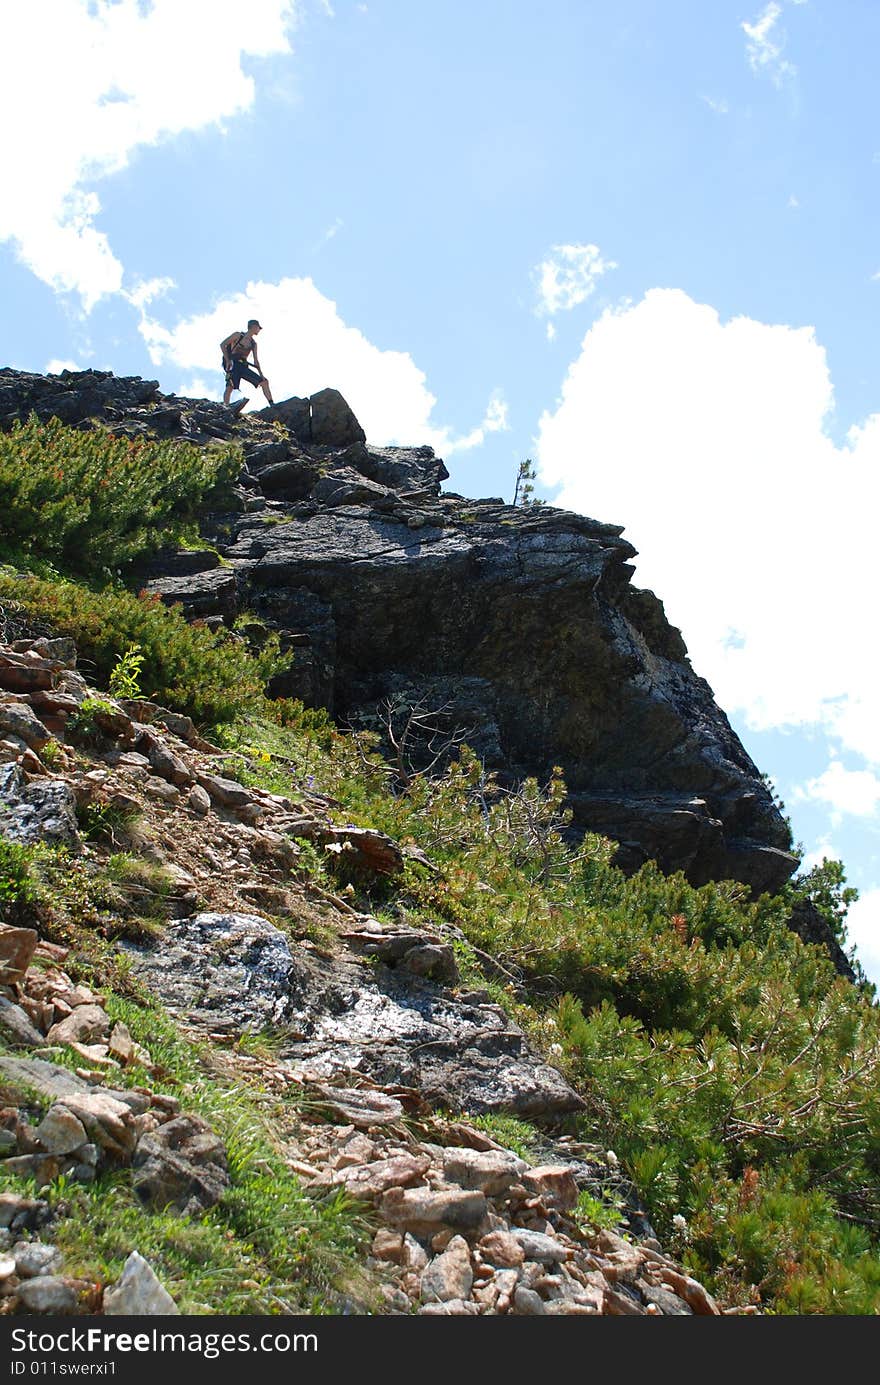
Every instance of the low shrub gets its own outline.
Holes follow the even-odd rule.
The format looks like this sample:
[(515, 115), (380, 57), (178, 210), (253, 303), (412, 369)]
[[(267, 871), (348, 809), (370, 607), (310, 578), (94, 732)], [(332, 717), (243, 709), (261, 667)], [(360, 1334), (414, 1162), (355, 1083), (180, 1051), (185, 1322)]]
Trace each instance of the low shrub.
[(59, 569), (83, 575), (115, 574), (158, 547), (181, 541), (212, 493), (234, 481), (242, 465), (239, 449), (229, 445), (203, 449), (174, 440), (157, 442), (113, 436), (99, 429), (85, 432), (65, 425), (55, 418), (43, 423), (33, 416), (0, 436), (0, 544), (10, 553), (51, 560)]
[(286, 668), (290, 658), (280, 654), (277, 641), (271, 638), (257, 656), (248, 652), (241, 642), (225, 630), (214, 632), (199, 623), (188, 624), (177, 607), (166, 608), (158, 598), (138, 596), (117, 587), (96, 591), (74, 581), (54, 581), (0, 571), (0, 602), (50, 626), (57, 634), (72, 637), (90, 676), (107, 685), (119, 663), (136, 644), (141, 661), (137, 678), (146, 695), (206, 726), (232, 721), (235, 717), (265, 706), (264, 689), (270, 677)]

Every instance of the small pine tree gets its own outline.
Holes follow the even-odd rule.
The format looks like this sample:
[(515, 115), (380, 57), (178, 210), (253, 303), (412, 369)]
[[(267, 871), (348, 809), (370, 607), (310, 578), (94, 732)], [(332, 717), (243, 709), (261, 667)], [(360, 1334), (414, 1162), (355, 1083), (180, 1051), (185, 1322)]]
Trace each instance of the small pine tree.
[(544, 501), (535, 497), (534, 492), (534, 483), (536, 479), (536, 471), (533, 462), (529, 457), (520, 462), (516, 479), (513, 501), (513, 506), (543, 506)]

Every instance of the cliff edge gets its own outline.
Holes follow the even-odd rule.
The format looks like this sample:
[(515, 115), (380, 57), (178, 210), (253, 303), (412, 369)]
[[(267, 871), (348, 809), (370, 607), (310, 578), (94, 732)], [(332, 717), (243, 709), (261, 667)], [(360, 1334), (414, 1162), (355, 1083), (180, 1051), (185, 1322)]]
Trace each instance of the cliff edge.
[(207, 518), (203, 532), (216, 551), (158, 553), (138, 582), (195, 618), (230, 624), (245, 613), (255, 630), (277, 631), (295, 661), (273, 692), (300, 698), (355, 726), (381, 726), (382, 707), (419, 706), (440, 717), (451, 738), (460, 732), (501, 779), (547, 778), (555, 764), (563, 768), (577, 829), (602, 833), (619, 843), (616, 863), (628, 871), (653, 858), (667, 872), (682, 870), (693, 884), (730, 877), (747, 883), (755, 893), (778, 890), (796, 868), (788, 829), (765, 783), (703, 680), (693, 671), (680, 632), (668, 623), (658, 597), (632, 585), (634, 549), (615, 526), (548, 506), (519, 507), (442, 492), (446, 469), (430, 448), (372, 447), (346, 402), (332, 389), (236, 420), (221, 404), (160, 394), (157, 383), (90, 370), (45, 376), (0, 370), (0, 428), (34, 413), (85, 428), (98, 427), (133, 436), (177, 437), (202, 445), (218, 438), (240, 442), (245, 465), (230, 510)]

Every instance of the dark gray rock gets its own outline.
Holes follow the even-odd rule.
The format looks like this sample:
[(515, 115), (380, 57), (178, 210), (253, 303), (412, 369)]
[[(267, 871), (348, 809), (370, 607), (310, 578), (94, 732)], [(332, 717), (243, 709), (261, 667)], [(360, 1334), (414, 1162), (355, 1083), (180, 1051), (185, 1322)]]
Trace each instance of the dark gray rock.
[(80, 371), (64, 371), (58, 376), (42, 376), (5, 368), (0, 371), (0, 428), (8, 428), (16, 421), (25, 419), (32, 411), (41, 419), (56, 417), (69, 424), (78, 424), (95, 419), (110, 421), (124, 413), (159, 401), (158, 382), (142, 380), (138, 377), (115, 377), (112, 373), (92, 370)]
[(295, 502), (306, 499), (310, 494), (320, 474), (316, 465), (304, 457), (290, 457), (267, 466), (258, 474), (259, 485), (264, 494), (273, 499)]
[(314, 485), (310, 493), (312, 498), (319, 503), (333, 508), (349, 505), (366, 505), (379, 506), (386, 502), (390, 505), (396, 504), (396, 497), (390, 489), (360, 475), (350, 467), (336, 469), (319, 479)]
[(35, 780), (27, 784), (18, 765), (10, 763), (0, 766), (0, 835), (22, 844), (32, 844), (42, 841), (65, 846), (75, 854), (81, 854), (83, 849), (76, 822), (76, 801), (73, 791), (67, 783), (60, 780)]
[(213, 570), (220, 566), (220, 555), (213, 549), (187, 549), (158, 552), (146, 563), (138, 565), (136, 571), (138, 580), (143, 581), (159, 576), (169, 578), (186, 577), (196, 574)]
[(339, 391), (328, 388), (310, 396), (311, 438), (313, 443), (331, 447), (344, 447), (352, 443), (366, 442), (366, 436), (353, 412)]
[(222, 566), (213, 569), (179, 576), (166, 576), (154, 578), (145, 584), (145, 590), (150, 594), (159, 596), (166, 605), (180, 604), (188, 618), (193, 619), (214, 615), (231, 618), (236, 614), (238, 607), (236, 573), (228, 567)]
[(157, 1207), (172, 1207), (188, 1216), (200, 1216), (221, 1200), (230, 1185), (226, 1152), (222, 1141), (202, 1118), (191, 1114), (184, 1114), (174, 1118), (139, 1140), (132, 1161), (132, 1186), (142, 1200)]
[(449, 474), (442, 461), (435, 456), (432, 447), (372, 447), (366, 449), (357, 469), (369, 478), (391, 489), (408, 496), (417, 495), (438, 496), (442, 482)]
[(205, 914), (169, 924), (159, 948), (125, 945), (135, 974), (161, 996), (166, 1007), (218, 1033), (273, 1026), (279, 1031), (280, 1051), (319, 1081), (349, 1073), (363, 1073), (382, 1086), (414, 1086), (435, 1106), (472, 1112), (511, 1111), (528, 1118), (544, 1118), (581, 1108), (582, 1102), (557, 1071), (536, 1059), (520, 1030), (496, 1007), (463, 1003), (441, 987), (406, 970), (368, 967), (343, 957), (328, 958), (302, 943), (293, 952), (281, 931), (257, 916)]
[(265, 420), (279, 423), (289, 430), (299, 442), (305, 445), (311, 442), (311, 415), (309, 399), (293, 397), (261, 410), (257, 416)]
[(855, 982), (855, 973), (851, 964), (835, 935), (829, 923), (812, 902), (808, 900), (800, 900), (793, 903), (788, 925), (804, 942), (822, 947), (828, 952), (838, 973), (851, 982)]
[(290, 946), (284, 935), (258, 915), (206, 913), (169, 923), (160, 948), (126, 946), (135, 972), (160, 996), (167, 1007), (207, 1023), (212, 1030), (235, 1033), (286, 1023), (292, 1004), (288, 981), (292, 965)]
[(0, 993), (0, 1034), (12, 1047), (42, 1047), (46, 1041), (42, 1034), (35, 1027), (23, 1009)]

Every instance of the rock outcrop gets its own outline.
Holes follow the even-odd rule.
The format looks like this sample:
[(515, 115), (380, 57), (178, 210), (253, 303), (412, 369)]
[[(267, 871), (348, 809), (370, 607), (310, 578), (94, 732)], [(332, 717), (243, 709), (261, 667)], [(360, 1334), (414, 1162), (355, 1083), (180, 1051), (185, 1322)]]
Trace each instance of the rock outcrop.
[(486, 763), (510, 781), (563, 766), (577, 828), (605, 833), (619, 843), (618, 863), (628, 871), (653, 858), (666, 870), (683, 870), (694, 884), (729, 877), (747, 882), (755, 892), (777, 889), (794, 870), (789, 831), (760, 775), (690, 661), (680, 634), (668, 624), (658, 598), (631, 585), (633, 549), (617, 527), (549, 507), (514, 508), (496, 500), (471, 501), (439, 490), (446, 470), (430, 448), (371, 448), (346, 403), (334, 390), (284, 402), (238, 422), (220, 404), (160, 395), (156, 383), (90, 371), (47, 377), (0, 370), (0, 428), (32, 411), (86, 427), (95, 422), (130, 435), (179, 436), (200, 444), (221, 436), (240, 440), (246, 461), (235, 512), (216, 516), (206, 530), (229, 566), (177, 554), (161, 555), (144, 575), (148, 589), (197, 618), (228, 622), (246, 608), (295, 652), (294, 665), (273, 690), (328, 709), (340, 720), (369, 727), (385, 699), (442, 710), (446, 725), (463, 730)]

